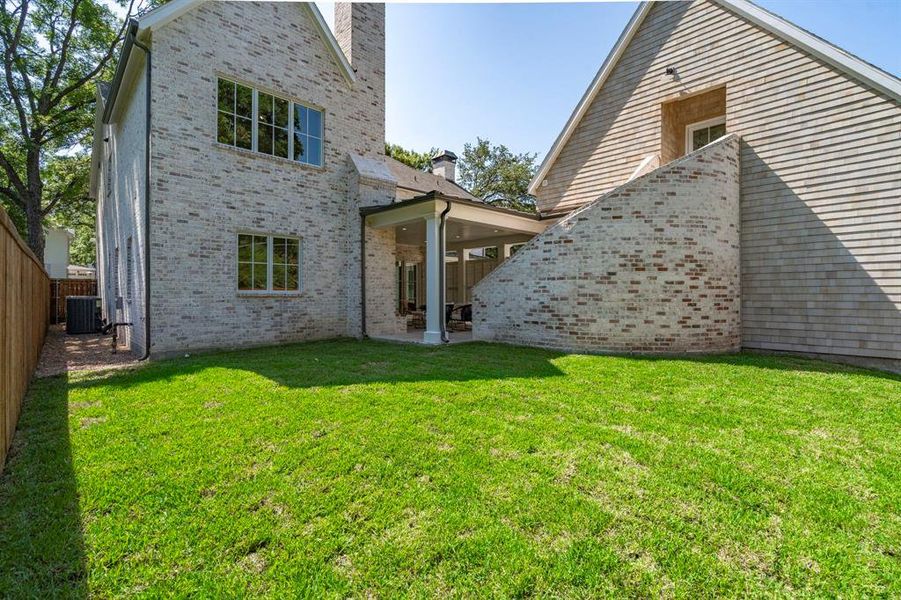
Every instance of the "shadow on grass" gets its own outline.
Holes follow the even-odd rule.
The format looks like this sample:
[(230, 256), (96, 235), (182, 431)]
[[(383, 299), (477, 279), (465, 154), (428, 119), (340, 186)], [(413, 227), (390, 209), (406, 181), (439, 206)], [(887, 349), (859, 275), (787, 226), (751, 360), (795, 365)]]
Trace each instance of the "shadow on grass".
[(69, 597), (82, 598), (87, 596), (87, 568), (80, 509), (69, 435), (68, 406), (70, 385), (66, 376), (34, 381), (26, 398), (9, 457), (0, 477), (0, 597)]
[[(303, 388), (374, 384), (395, 384), (436, 381), (451, 382), (562, 377), (566, 374), (554, 362), (568, 353), (537, 348), (478, 342), (448, 346), (427, 346), (370, 340), (337, 339), (214, 353), (158, 361), (135, 370), (103, 373), (82, 378), (68, 385), (75, 388), (86, 388), (101, 384), (112, 389), (126, 389), (145, 383), (179, 379), (209, 369), (241, 370), (256, 374), (289, 388)], [(699, 364), (726, 365), (751, 369), (833, 374), (854, 373), (901, 382), (901, 375), (809, 358), (755, 352), (734, 354), (661, 356), (645, 355), (598, 355), (625, 361), (670, 363), (687, 362)]]

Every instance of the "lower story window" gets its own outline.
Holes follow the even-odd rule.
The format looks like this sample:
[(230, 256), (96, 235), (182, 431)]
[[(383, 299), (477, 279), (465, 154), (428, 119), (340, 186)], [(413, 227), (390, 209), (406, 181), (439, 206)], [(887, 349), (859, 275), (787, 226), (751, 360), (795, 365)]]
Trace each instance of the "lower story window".
[(252, 234), (239, 234), (237, 244), (237, 282), (239, 291), (250, 292), (296, 292), (300, 290), (301, 277), (300, 268), (300, 239), (293, 237)]

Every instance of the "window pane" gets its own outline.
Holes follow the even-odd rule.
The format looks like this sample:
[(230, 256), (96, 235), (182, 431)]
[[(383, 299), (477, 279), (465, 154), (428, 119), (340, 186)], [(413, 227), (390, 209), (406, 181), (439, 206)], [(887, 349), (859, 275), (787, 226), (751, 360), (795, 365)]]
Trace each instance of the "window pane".
[(299, 289), (299, 266), (288, 266), (286, 269), (287, 276), (286, 289), (290, 290), (295, 291)]
[(258, 96), (258, 110), (260, 123), (272, 124), (274, 122), (273, 115), (273, 97), (270, 95), (259, 91)]
[(240, 118), (240, 117), (236, 119), (235, 137), (235, 146), (246, 149), (252, 149), (252, 123), (250, 119)]
[(258, 135), (257, 150), (262, 153), (269, 154), (273, 154), (273, 148), (272, 144), (273, 138), (273, 126), (261, 124), (258, 125)]
[(254, 250), (253, 253), (253, 258), (254, 262), (268, 263), (268, 259), (267, 238), (263, 236), (254, 236), (253, 243)]
[(233, 113), (234, 111), (235, 84), (230, 81), (222, 79), (218, 79), (218, 108), (229, 113)]
[(299, 105), (295, 105), (295, 119), (294, 123), (296, 131), (303, 133), (308, 133), (307, 124), (307, 118), (308, 110), (305, 106)]
[(306, 162), (306, 154), (308, 137), (304, 134), (296, 133), (294, 135), (295, 140), (294, 143), (294, 159), (302, 162)]
[(277, 126), (284, 128), (288, 127), (289, 102), (287, 100), (279, 98), (274, 98), (274, 119), (273, 123)]
[(274, 154), (277, 156), (290, 159), (288, 147), (288, 130), (286, 129), (276, 128), (274, 134), (275, 137), (274, 142)]
[(705, 128), (700, 130), (695, 130), (693, 133), (693, 137), (692, 150), (696, 150), (706, 145), (707, 131)]
[(238, 236), (238, 261), (252, 261), (252, 236), (250, 235), (243, 234)]
[(267, 290), (267, 269), (265, 264), (255, 263), (253, 273), (253, 290)]
[(252, 117), (252, 88), (238, 84), (236, 84), (236, 115), (250, 119)]
[(286, 238), (273, 237), (273, 264), (284, 264), (286, 261)]
[(217, 137), (218, 142), (230, 145), (234, 145), (234, 119), (233, 115), (221, 112), (218, 112)]
[(248, 263), (238, 263), (238, 290), (245, 290), (252, 289), (252, 264)]
[(322, 139), (322, 112), (308, 108), (308, 126), (309, 128), (307, 132), (311, 135)]
[(282, 291), (286, 289), (286, 265), (274, 264), (273, 267), (273, 276), (272, 289), (275, 290)]
[(287, 239), (287, 263), (296, 265), (299, 264), (299, 240), (293, 239)]
[(322, 141), (316, 138), (310, 137), (309, 140), (309, 145), (306, 160), (309, 164), (320, 166), (322, 163)]
[(725, 125), (723, 124), (711, 126), (709, 132), (709, 141), (711, 142), (717, 140), (725, 135)]

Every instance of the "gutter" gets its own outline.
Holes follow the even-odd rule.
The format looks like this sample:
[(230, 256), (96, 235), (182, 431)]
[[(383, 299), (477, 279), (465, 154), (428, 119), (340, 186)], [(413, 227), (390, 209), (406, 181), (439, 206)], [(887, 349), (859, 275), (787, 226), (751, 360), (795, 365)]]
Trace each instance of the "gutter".
[(122, 49), (115, 73), (113, 79), (110, 84), (110, 89), (106, 99), (102, 116), (102, 124), (110, 124), (114, 105), (129, 61), (133, 46), (135, 43), (139, 25), (136, 19), (131, 19), (127, 27)]
[(361, 216), (360, 225), (360, 278), (361, 300), (361, 334), (364, 339), (367, 337), (366, 328), (366, 264), (365, 255), (366, 257), (365, 241), (366, 221), (365, 216)]

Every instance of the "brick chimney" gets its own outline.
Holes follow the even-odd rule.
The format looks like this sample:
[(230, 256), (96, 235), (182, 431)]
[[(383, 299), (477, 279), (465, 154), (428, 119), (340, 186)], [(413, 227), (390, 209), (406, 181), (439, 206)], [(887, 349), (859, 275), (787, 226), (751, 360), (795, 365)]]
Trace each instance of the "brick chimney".
[(360, 124), (363, 128), (363, 147), (359, 150), (364, 153), (384, 154), (385, 130), (385, 4), (339, 2), (335, 4), (335, 16), (334, 23), (336, 38), (342, 50), (353, 68), (357, 80), (354, 87), (362, 108)]
[(453, 182), (455, 181), (455, 167), (457, 160), (457, 156), (452, 152), (448, 150), (442, 150), (432, 157), (431, 162), (433, 174), (443, 177), (447, 180)]

